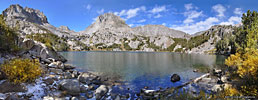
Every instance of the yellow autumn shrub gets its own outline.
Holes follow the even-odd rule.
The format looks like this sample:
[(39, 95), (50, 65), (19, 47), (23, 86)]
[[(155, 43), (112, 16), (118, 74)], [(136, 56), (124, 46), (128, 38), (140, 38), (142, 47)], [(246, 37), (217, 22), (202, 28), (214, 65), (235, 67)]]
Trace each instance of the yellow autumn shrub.
[(238, 73), (240, 77), (244, 78), (247, 75), (249, 75), (256, 79), (258, 79), (257, 74), (258, 76), (258, 49), (252, 49), (246, 48), (245, 51), (248, 51), (243, 54), (237, 53), (233, 55), (231, 55), (227, 60), (226, 58), (225, 64), (229, 66), (233, 66), (237, 67), (237, 73)]
[(237, 68), (236, 69), (236, 72), (239, 77), (238, 82), (239, 80), (240, 86), (238, 87), (240, 90), (240, 92), (244, 95), (254, 96), (258, 96), (258, 92), (257, 91), (258, 87), (257, 83), (258, 85), (258, 49), (254, 48), (245, 48), (244, 52), (239, 52), (235, 54), (230, 56), (230, 57), (225, 60), (225, 64), (228, 66)]
[(5, 62), (2, 66), (1, 64), (1, 69), (7, 76), (10, 81), (15, 83), (30, 82), (34, 81), (35, 79), (41, 75), (42, 69), (41, 71), (39, 60), (35, 59), (34, 60), (26, 59), (13, 59), (13, 60)]

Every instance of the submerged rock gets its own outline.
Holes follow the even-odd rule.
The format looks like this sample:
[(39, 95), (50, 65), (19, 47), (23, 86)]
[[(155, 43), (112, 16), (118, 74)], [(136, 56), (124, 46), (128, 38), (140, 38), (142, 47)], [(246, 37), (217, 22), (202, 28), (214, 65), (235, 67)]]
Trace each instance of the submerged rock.
[(173, 74), (171, 77), (171, 82), (174, 82), (172, 83), (179, 81), (180, 81), (180, 76), (177, 74)]
[(106, 95), (108, 91), (108, 87), (104, 85), (102, 85), (98, 87), (95, 92), (96, 99), (99, 100), (104, 96)]
[(67, 94), (75, 95), (79, 95), (80, 91), (80, 84), (78, 80), (76, 79), (65, 79), (61, 81), (60, 84), (60, 90), (66, 91), (69, 93)]

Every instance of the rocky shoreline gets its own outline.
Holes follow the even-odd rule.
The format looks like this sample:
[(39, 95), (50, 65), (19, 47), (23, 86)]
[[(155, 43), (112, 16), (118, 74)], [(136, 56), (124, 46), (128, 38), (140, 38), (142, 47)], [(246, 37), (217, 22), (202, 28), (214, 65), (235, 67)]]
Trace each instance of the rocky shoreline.
[(15, 58), (30, 59), (39, 59), (40, 63), (40, 66), (43, 71), (42, 75), (32, 83), (15, 84), (8, 81), (6, 76), (0, 71), (0, 99), (15, 100), (31, 99), (36, 100), (40, 99), (47, 100), (59, 99), (70, 100), (70, 99), (75, 100), (84, 100), (92, 98), (99, 99), (103, 98), (110, 91), (112, 86), (117, 82), (107, 77), (102, 77), (98, 75), (94, 74), (90, 72), (81, 72), (76, 70), (74, 66), (68, 64), (64, 64), (67, 60), (52, 49), (48, 48), (43, 44), (29, 39), (25, 39), (19, 43), (23, 50), (17, 54), (1, 54), (0, 64), (7, 60), (7, 61)]

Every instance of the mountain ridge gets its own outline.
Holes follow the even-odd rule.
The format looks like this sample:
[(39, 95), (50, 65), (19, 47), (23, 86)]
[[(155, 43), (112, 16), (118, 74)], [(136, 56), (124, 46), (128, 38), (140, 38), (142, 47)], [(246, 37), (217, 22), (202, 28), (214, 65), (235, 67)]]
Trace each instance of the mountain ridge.
[[(233, 32), (221, 28), (221, 27), (214, 26), (207, 30), (194, 35), (190, 35), (184, 32), (177, 30), (172, 29), (168, 27), (161, 25), (147, 25), (135, 27), (131, 27), (121, 18), (112, 13), (106, 13), (101, 15), (97, 17), (95, 22), (89, 26), (84, 30), (79, 32), (75, 32), (71, 30), (66, 26), (55, 27), (49, 23), (46, 16), (41, 12), (32, 8), (25, 7), (25, 8), (17, 4), (15, 5), (10, 5), (10, 7), (3, 11), (4, 18), (8, 26), (13, 28), (17, 28), (24, 38), (27, 34), (38, 33), (43, 34), (48, 33), (52, 33), (58, 36), (64, 42), (69, 46), (70, 50), (98, 50), (121, 51), (173, 51), (186, 52), (190, 53), (194, 52), (201, 53), (214, 49), (214, 42), (218, 41), (223, 34)], [(220, 29), (214, 33), (215, 35), (211, 35), (216, 29)], [(189, 44), (188, 41), (194, 42)], [(215, 40), (214, 36), (217, 38)]]

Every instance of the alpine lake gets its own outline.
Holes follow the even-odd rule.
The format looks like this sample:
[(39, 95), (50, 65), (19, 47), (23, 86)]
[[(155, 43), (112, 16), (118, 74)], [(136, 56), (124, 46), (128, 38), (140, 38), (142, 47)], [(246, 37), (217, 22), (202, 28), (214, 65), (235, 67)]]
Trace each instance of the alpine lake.
[[(174, 87), (181, 85), (186, 82), (187, 82), (206, 73), (202, 72), (203, 71), (194, 72), (194, 70), (198, 70), (209, 69), (213, 68), (215, 66), (219, 66), (224, 64), (225, 57), (216, 55), (194, 54), (177, 53), (167, 52), (137, 52), (119, 51), (115, 52), (103, 51), (72, 51), (70, 52), (58, 52), (62, 55), (68, 60), (67, 64), (72, 64), (70, 65), (76, 66), (77, 70), (82, 71), (88, 71), (100, 73), (107, 76), (119, 78), (119, 80), (123, 80), (121, 85), (113, 88), (111, 92), (116, 93), (124, 94), (129, 93), (134, 96), (138, 92), (145, 87), (152, 90), (157, 90), (161, 88), (165, 88)], [(170, 79), (172, 74), (177, 74), (181, 77), (180, 81), (173, 83)]]

